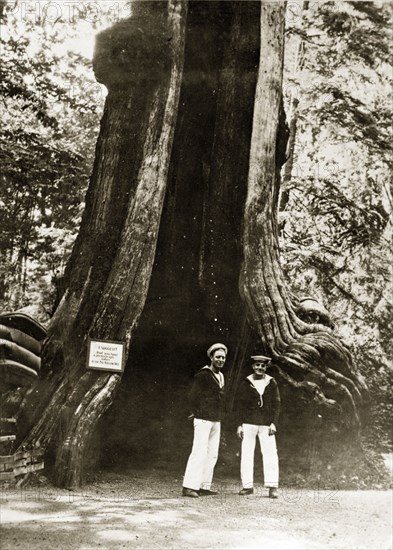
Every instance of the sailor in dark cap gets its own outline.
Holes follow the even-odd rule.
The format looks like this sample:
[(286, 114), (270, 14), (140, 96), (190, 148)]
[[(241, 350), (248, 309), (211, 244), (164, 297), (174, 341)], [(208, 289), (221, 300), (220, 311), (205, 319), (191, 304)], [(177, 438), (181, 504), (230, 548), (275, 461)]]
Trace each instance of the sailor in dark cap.
[(265, 487), (269, 487), (269, 498), (278, 498), (277, 491), (279, 479), (279, 469), (275, 433), (280, 411), (280, 396), (278, 386), (274, 378), (266, 374), (266, 370), (272, 360), (268, 357), (261, 355), (251, 356), (253, 373), (241, 382), (237, 395), (236, 406), (238, 421), (237, 436), (242, 439), (241, 456), (241, 479), (243, 488), (239, 491), (239, 495), (247, 495), (253, 492), (254, 455), (256, 439), (258, 435), (263, 461), (263, 468)]
[(193, 420), (194, 426), (194, 437), (192, 450), (189, 457), (184, 477), (182, 495), (195, 498), (201, 495), (213, 495), (218, 493), (211, 489), (214, 468), (217, 462), (220, 437), (222, 404), (224, 391), (224, 377), (221, 370), (225, 363), (228, 350), (224, 344), (216, 343), (209, 347), (207, 354), (210, 360), (210, 365), (205, 366), (195, 375), (190, 395), (190, 416)]

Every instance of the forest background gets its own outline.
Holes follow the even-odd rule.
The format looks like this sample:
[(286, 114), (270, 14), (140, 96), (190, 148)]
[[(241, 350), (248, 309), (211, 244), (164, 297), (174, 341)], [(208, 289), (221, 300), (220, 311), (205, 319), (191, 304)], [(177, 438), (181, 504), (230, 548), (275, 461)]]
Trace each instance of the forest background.
[[(366, 379), (370, 392), (366, 425), (363, 433), (364, 445), (372, 452), (392, 452), (392, 249), (391, 130), (392, 126), (391, 31), (392, 7), (389, 2), (298, 2), (287, 2), (284, 102), (291, 136), (288, 146), (288, 161), (283, 168), (279, 218), (281, 260), (287, 283), (295, 295), (315, 297), (328, 309), (337, 333), (352, 350), (355, 364)], [(95, 33), (131, 13), (129, 2), (41, 2), (9, 3), (1, 25), (0, 95), (3, 125), (0, 130), (0, 307), (2, 311), (24, 310), (45, 324), (53, 314), (61, 298), (64, 269), (78, 231), (107, 89), (95, 81), (91, 63)], [(367, 480), (355, 480), (359, 486)]]

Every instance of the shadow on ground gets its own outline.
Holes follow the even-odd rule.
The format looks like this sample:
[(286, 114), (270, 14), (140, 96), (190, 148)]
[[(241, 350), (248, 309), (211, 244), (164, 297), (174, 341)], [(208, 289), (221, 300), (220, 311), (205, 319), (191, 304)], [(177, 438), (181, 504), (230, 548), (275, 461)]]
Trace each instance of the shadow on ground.
[(19, 489), (5, 486), (1, 490), (1, 507), (2, 549), (21, 548), (50, 550), (57, 549), (135, 548), (158, 549), (162, 548), (289, 549), (347, 549), (391, 548), (392, 491), (327, 491), (296, 489), (280, 489), (279, 501), (268, 500), (266, 490), (259, 486), (253, 496), (241, 497), (237, 494), (239, 487), (238, 480), (217, 481), (218, 496), (189, 499), (180, 496), (181, 479), (162, 471), (134, 472), (128, 474), (105, 474), (99, 482), (86, 485), (82, 491), (59, 490), (47, 484)]

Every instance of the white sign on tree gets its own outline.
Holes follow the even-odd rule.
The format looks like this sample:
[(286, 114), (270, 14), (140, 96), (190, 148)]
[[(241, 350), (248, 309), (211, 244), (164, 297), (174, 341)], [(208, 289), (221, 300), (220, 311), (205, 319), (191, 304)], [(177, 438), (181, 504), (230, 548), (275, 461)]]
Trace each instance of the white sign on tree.
[(90, 339), (88, 347), (88, 357), (87, 368), (89, 369), (119, 372), (123, 372), (124, 370), (125, 357), (124, 352), (124, 343), (114, 341)]

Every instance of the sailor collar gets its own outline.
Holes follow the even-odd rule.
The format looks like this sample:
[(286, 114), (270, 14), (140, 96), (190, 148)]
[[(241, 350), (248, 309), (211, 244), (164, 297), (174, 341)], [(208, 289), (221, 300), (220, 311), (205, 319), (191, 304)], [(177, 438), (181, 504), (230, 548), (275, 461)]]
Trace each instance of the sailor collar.
[(200, 370), (208, 370), (210, 373), (215, 382), (219, 385), (220, 389), (224, 387), (224, 375), (220, 372), (217, 373), (217, 376), (208, 365), (206, 365)]
[[(262, 383), (258, 384), (259, 388), (255, 384), (256, 380), (254, 379), (253, 374), (250, 375), (245, 378), (250, 382), (250, 386), (257, 391), (259, 395), (262, 395), (264, 391), (269, 384), (272, 379), (272, 377), (266, 374), (264, 378), (258, 379), (259, 380), (257, 381)], [(262, 392), (259, 391), (262, 386)]]

